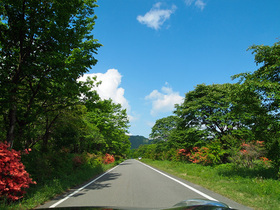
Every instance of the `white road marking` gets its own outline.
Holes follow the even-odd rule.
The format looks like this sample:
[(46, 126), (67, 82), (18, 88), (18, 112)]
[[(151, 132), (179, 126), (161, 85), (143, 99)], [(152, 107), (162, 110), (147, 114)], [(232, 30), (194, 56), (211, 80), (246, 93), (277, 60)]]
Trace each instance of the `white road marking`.
[(137, 160), (135, 160), (147, 167), (155, 171), (168, 178), (176, 182), (189, 189), (204, 197), (209, 200), (217, 201), (219, 201), (215, 199), (196, 189), (178, 180), (174, 178), (169, 176), (170, 175), (165, 174), (162, 172), (152, 167)]
[(64, 198), (60, 200), (54, 204), (49, 207), (50, 208), (54, 208), (58, 205), (74, 195), (85, 188), (93, 183), (102, 177), (118, 167), (120, 165), (118, 165), (113, 168), (109, 170), (105, 173), (101, 175), (95, 179), (83, 186), (75, 191)]
[[(152, 167), (141, 162), (137, 160), (136, 161), (149, 168), (166, 177), (176, 182), (189, 189), (210, 200), (217, 201), (217, 200), (196, 189), (174, 178), (169, 176), (170, 175), (165, 174), (162, 172)], [(93, 183), (99, 179), (115, 169), (122, 164), (122, 163), (119, 165), (118, 165), (111, 169), (106, 172), (90, 182), (78, 189), (64, 198), (55, 203), (48, 208), (54, 208), (63, 202), (77, 193)]]

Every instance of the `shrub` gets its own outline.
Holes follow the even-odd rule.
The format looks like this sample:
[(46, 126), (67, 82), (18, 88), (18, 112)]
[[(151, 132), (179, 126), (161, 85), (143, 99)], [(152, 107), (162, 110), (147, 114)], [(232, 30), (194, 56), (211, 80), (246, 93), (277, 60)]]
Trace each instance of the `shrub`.
[(263, 142), (264, 141), (252, 141), (248, 143), (243, 142), (241, 145), (241, 149), (240, 150), (235, 156), (231, 157), (231, 161), (236, 164), (247, 167), (252, 168), (256, 165), (257, 161), (257, 160), (261, 160), (264, 164), (268, 164), (270, 162), (265, 156), (264, 158), (265, 150)]
[(187, 155), (188, 155), (190, 151), (185, 149), (180, 149), (178, 150), (177, 151), (177, 155), (175, 157), (176, 159), (181, 161), (185, 161), (189, 158), (188, 157)]
[[(31, 179), (25, 169), (25, 167), (21, 161), (21, 156), (20, 152), (11, 149), (10, 150), (8, 145), (1, 142), (0, 143), (0, 197), (3, 198), (7, 198), (8, 200), (12, 200), (14, 201), (19, 199), (22, 198), (25, 193), (24, 188), (29, 188), (30, 183), (31, 184), (36, 184), (36, 182)], [(24, 153), (28, 153), (27, 149)]]
[(211, 162), (208, 156), (209, 154), (209, 148), (205, 147), (200, 147), (202, 148), (196, 147), (194, 147), (187, 155), (188, 158), (190, 162), (195, 163), (200, 163), (204, 165), (212, 164), (211, 163)]
[(114, 156), (107, 153), (106, 154), (103, 160), (103, 163), (106, 164), (114, 163), (115, 159)]
[(181, 160), (185, 160), (189, 161), (193, 163), (198, 163), (204, 165), (216, 165), (222, 163), (222, 158), (225, 154), (226, 152), (222, 147), (220, 141), (213, 141), (206, 146), (200, 147), (192, 147), (194, 148), (188, 150), (184, 149), (180, 149), (178, 152), (179, 155)]
[(85, 162), (84, 156), (83, 158), (81, 155), (77, 155), (75, 156), (74, 156), (72, 160), (73, 162), (74, 167), (78, 168), (78, 167), (82, 166)]
[(84, 154), (83, 152), (83, 156), (86, 163), (87, 164), (93, 167), (97, 167), (102, 165), (103, 161), (103, 156), (102, 154), (98, 154), (90, 153), (85, 152)]

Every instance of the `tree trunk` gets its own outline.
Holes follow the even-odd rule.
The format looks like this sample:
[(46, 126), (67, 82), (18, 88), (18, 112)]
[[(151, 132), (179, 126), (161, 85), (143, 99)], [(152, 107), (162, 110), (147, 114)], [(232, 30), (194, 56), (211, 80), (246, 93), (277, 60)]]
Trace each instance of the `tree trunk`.
[(9, 121), (9, 127), (7, 133), (7, 142), (10, 146), (12, 149), (13, 145), (14, 137), (14, 132), (16, 124), (16, 105), (13, 103), (10, 108), (9, 113), (8, 119)]
[[(18, 84), (20, 80), (20, 76), (22, 69), (23, 58), (24, 56), (23, 43), (25, 38), (25, 34), (22, 27), (20, 27), (19, 30), (19, 34), (18, 38), (19, 44), (19, 52), (18, 65), (14, 76), (13, 76), (11, 81), (12, 87), (10, 94), (11, 94), (10, 99), (10, 104), (8, 120), (9, 120), (9, 127), (7, 133), (7, 143), (11, 145), (10, 146), (12, 149), (14, 140), (14, 135), (16, 123), (17, 101), (17, 97), (16, 97), (18, 89), (17, 88)], [(22, 24), (20, 25), (24, 26), (25, 21), (24, 16), (25, 18), (25, 0), (22, 3), (22, 11), (21, 15), (20, 20)]]
[(59, 112), (50, 122), (49, 117), (50, 116), (46, 115), (46, 122), (45, 133), (43, 137), (42, 152), (47, 152), (48, 150), (48, 144), (50, 136), (50, 132), (51, 128), (59, 116), (60, 114)]

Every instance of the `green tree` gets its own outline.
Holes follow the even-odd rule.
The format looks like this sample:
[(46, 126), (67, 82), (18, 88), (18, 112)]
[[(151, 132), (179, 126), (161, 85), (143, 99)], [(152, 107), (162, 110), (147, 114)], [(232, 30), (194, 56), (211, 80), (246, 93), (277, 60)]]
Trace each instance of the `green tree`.
[(208, 137), (217, 138), (227, 135), (245, 135), (248, 131), (251, 135), (252, 127), (257, 125), (257, 120), (261, 121), (262, 116), (267, 112), (262, 108), (260, 99), (256, 93), (239, 84), (217, 84), (209, 85), (201, 84), (196, 87), (195, 90), (188, 92), (182, 105), (177, 106), (175, 112), (181, 119), (182, 127), (186, 129), (195, 129), (202, 130), (206, 133)]
[(53, 127), (51, 131), (52, 143), (53, 148), (68, 148), (72, 152), (78, 153), (87, 152), (91, 153), (96, 152), (96, 145), (98, 144), (105, 143), (104, 139), (102, 135), (96, 125), (88, 122), (87, 117), (87, 108), (83, 105), (73, 106), (68, 108), (63, 111)]
[(255, 61), (256, 65), (262, 65), (259, 69), (251, 73), (244, 73), (238, 74), (233, 76), (233, 79), (240, 78), (240, 83), (244, 82), (248, 86), (254, 89), (262, 95), (263, 102), (266, 106), (268, 110), (273, 112), (273, 114), (279, 117), (280, 101), (280, 90), (279, 92), (280, 86), (280, 42), (276, 42), (273, 46), (259, 45), (254, 45), (248, 48), (248, 50), (252, 50), (252, 52), (255, 56)]
[(122, 108), (120, 104), (115, 104), (110, 100), (99, 100), (95, 105), (95, 107), (92, 106), (87, 115), (87, 121), (92, 124), (96, 125), (99, 130), (105, 141), (96, 146), (104, 153), (108, 153), (112, 154), (121, 155), (126, 154), (130, 148), (131, 144), (130, 143), (129, 138), (126, 134), (128, 131), (128, 125), (129, 121), (127, 115), (126, 110)]
[[(72, 105), (76, 101), (79, 94), (79, 83), (75, 81), (97, 62), (93, 55), (101, 45), (93, 37), (92, 32), (95, 22), (94, 8), (96, 7), (95, 0), (71, 0), (67, 1), (53, 0), (46, 1), (28, 0), (0, 0), (0, 93), (1, 107), (0, 112), (4, 119), (6, 125), (7, 141), (13, 143), (14, 139), (20, 141), (22, 131), (28, 129), (33, 122), (46, 116), (46, 114), (63, 109), (68, 106)], [(54, 114), (52, 119), (48, 119), (48, 122), (52, 122), (57, 118)]]
[(176, 116), (170, 116), (160, 119), (158, 119), (155, 124), (152, 128), (152, 133), (151, 131), (150, 138), (151, 138), (155, 141), (167, 141), (173, 129), (176, 129), (178, 122), (179, 118)]
[(207, 132), (203, 131), (205, 130), (198, 129), (197, 127), (186, 128), (183, 124), (179, 124), (177, 128), (173, 130), (172, 131), (167, 142), (169, 148), (182, 149), (187, 148), (191, 148), (196, 146), (200, 146), (205, 144), (207, 140)]
[(276, 42), (273, 46), (259, 45), (254, 45), (248, 48), (248, 50), (252, 50), (252, 52), (255, 56), (255, 61), (257, 65), (260, 65), (260, 68), (253, 72), (249, 73), (243, 73), (233, 76), (233, 79), (239, 78), (240, 79), (239, 83), (243, 84), (243, 85), (259, 94), (262, 100), (262, 105), (266, 108), (268, 115), (262, 115), (263, 123), (258, 127), (254, 131), (258, 133), (259, 140), (264, 140), (266, 146), (268, 150), (268, 157), (272, 159), (278, 165), (280, 165), (280, 125), (279, 121), (280, 115), (280, 52), (280, 42)]

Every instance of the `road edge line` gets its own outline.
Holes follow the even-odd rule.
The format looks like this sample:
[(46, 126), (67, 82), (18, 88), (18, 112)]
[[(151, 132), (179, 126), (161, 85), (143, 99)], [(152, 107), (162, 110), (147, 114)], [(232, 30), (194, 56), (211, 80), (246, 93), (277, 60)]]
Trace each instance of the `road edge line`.
[(189, 189), (206, 198), (207, 199), (215, 201), (219, 201), (198, 190), (180, 181), (162, 172), (146, 164), (141, 162), (142, 161), (135, 160), (147, 167), (153, 170), (170, 179), (180, 184)]
[(93, 180), (88, 183), (75, 191), (72, 193), (68, 195), (64, 198), (55, 203), (48, 208), (55, 208), (55, 207), (63, 202), (77, 193), (93, 183), (107, 174), (115, 169), (122, 164), (122, 163), (118, 165), (109, 170)]

